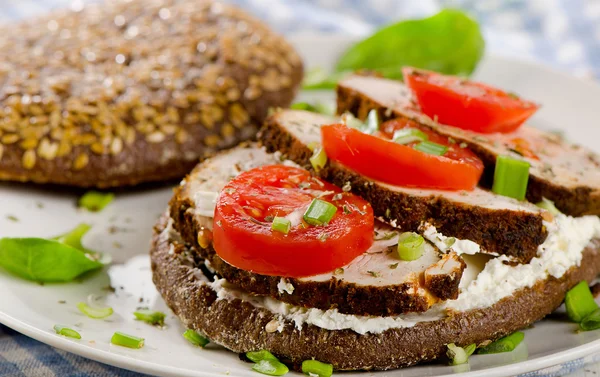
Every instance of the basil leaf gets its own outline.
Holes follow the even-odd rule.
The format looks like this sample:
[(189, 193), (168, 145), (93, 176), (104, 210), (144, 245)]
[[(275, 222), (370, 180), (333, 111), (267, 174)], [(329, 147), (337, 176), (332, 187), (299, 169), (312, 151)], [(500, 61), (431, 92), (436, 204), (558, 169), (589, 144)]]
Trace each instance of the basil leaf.
[(446, 9), (431, 17), (419, 20), (408, 20), (397, 23), (384, 28), (347, 50), (338, 62), (336, 71), (341, 72), (362, 69), (372, 69), (380, 72), (386, 77), (396, 79), (402, 79), (401, 67), (409, 66), (437, 71), (445, 74), (462, 75), (469, 75), (476, 67), (484, 52), (485, 43), (477, 22), (460, 10)]
[(103, 264), (92, 259), (84, 252), (55, 240), (49, 240), (38, 238), (1, 238), (0, 243), (0, 266), (12, 273), (24, 279), (40, 282), (68, 282), (86, 272), (101, 268)]

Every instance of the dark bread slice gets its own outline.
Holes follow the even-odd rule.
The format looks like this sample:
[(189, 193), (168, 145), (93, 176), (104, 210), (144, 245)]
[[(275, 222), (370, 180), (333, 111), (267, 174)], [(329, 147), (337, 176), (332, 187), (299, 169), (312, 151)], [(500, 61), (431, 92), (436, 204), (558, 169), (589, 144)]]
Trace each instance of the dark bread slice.
[[(364, 120), (371, 109), (376, 109), (383, 119), (398, 118), (409, 118), (453, 138), (460, 143), (464, 142), (482, 159), (486, 167), (482, 183), (491, 188), (496, 158), (500, 155), (507, 155), (527, 160), (531, 164), (529, 185), (527, 191), (527, 199), (534, 203), (541, 201), (543, 197), (554, 201), (558, 209), (570, 216), (600, 215), (600, 156), (591, 151), (563, 140), (557, 135), (526, 126), (522, 126), (515, 132), (507, 134), (480, 134), (437, 123), (417, 110), (405, 85), (401, 82), (378, 78), (359, 76), (353, 76), (340, 82), (337, 88), (337, 109), (338, 113), (349, 112)], [(526, 157), (519, 150), (524, 144), (540, 159)]]
[(61, 11), (33, 20), (0, 27), (2, 82), (0, 93), (0, 180), (26, 181), (101, 188), (180, 178), (190, 171), (205, 153), (229, 147), (254, 136), (270, 107), (287, 106), (292, 101), (302, 77), (302, 62), (292, 47), (261, 22), (233, 7), (211, 0), (112, 1), (87, 5), (80, 11)]
[[(234, 267), (219, 257), (211, 244), (212, 214), (213, 208), (206, 208), (204, 198), (214, 193), (213, 198), (230, 181), (231, 177), (253, 167), (281, 163), (279, 157), (269, 154), (254, 145), (248, 144), (223, 152), (201, 163), (190, 173), (176, 190), (170, 204), (170, 211), (174, 227), (186, 242), (192, 245), (201, 258), (206, 259), (214, 270), (228, 281), (254, 294), (270, 296), (281, 301), (295, 305), (327, 310), (335, 308), (342, 313), (384, 316), (410, 312), (424, 312), (438, 301), (456, 298), (459, 292), (459, 285), (465, 265), (461, 258), (452, 252), (440, 259), (439, 250), (428, 243), (424, 255), (415, 262), (399, 261), (388, 247), (394, 245), (394, 239), (375, 242), (374, 246), (341, 270), (305, 278), (286, 278), (259, 274)], [(378, 224), (378, 237), (389, 235), (395, 230)]]
[[(478, 188), (471, 192), (455, 192), (435, 190), (425, 190), (398, 187), (374, 181), (355, 172), (336, 162), (329, 161), (325, 168), (318, 172), (322, 178), (341, 187), (349, 185), (352, 191), (366, 200), (372, 205), (375, 215), (383, 218), (394, 226), (404, 230), (417, 231), (423, 222), (428, 222), (437, 228), (439, 232), (447, 236), (470, 240), (479, 244), (486, 252), (498, 255), (507, 255), (522, 263), (527, 263), (536, 255), (538, 247), (547, 238), (547, 231), (543, 224), (544, 217), (551, 215), (532, 204), (497, 195), (489, 191)], [(338, 119), (304, 111), (282, 110), (269, 117), (259, 133), (259, 139), (269, 152), (280, 151), (283, 156), (308, 169), (312, 169), (309, 159), (312, 153), (308, 146), (312, 142), (321, 143), (320, 125), (336, 123)]]
[[(198, 280), (198, 270), (194, 270), (194, 264), (184, 256), (188, 250), (180, 241), (163, 236), (168, 216), (164, 216), (155, 228), (151, 252), (151, 259), (154, 283), (168, 305), (187, 327), (205, 334), (214, 342), (238, 353), (267, 349), (284, 361), (298, 368), (302, 361), (314, 358), (320, 361), (332, 364), (336, 370), (385, 370), (408, 366), (443, 358), (449, 343), (465, 346), (472, 343), (481, 344), (494, 340), (530, 325), (550, 313), (560, 305), (567, 290), (582, 280), (592, 281), (600, 270), (600, 255), (597, 241), (593, 242), (585, 249), (580, 267), (573, 267), (560, 279), (550, 277), (530, 288), (523, 289), (487, 308), (463, 312), (456, 312), (445, 318), (430, 322), (423, 322), (409, 328), (390, 329), (379, 334), (369, 333), (361, 335), (351, 330), (329, 330), (306, 324), (299, 331), (293, 323), (282, 320), (267, 309), (259, 308), (239, 299), (218, 299), (214, 290)], [(275, 329), (278, 323), (283, 325), (281, 333)]]

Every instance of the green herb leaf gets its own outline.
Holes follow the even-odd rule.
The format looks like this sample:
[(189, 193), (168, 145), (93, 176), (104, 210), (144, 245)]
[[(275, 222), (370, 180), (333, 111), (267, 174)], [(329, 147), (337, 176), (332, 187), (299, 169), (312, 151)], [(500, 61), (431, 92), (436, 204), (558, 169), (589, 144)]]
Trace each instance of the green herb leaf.
[(498, 340), (484, 347), (480, 348), (477, 352), (479, 354), (491, 354), (507, 352), (511, 352), (523, 341), (524, 337), (524, 333), (520, 332), (516, 332), (512, 334)]
[(359, 69), (369, 69), (381, 72), (385, 77), (397, 79), (402, 78), (401, 67), (409, 66), (437, 71), (445, 74), (466, 75), (472, 73), (484, 53), (485, 43), (477, 22), (460, 10), (446, 9), (431, 17), (418, 20), (407, 20), (391, 25), (380, 30), (370, 37), (348, 49), (338, 62), (336, 72), (353, 71)]
[(321, 102), (316, 102), (314, 105), (310, 103), (304, 102), (299, 102), (291, 105), (289, 109), (297, 110), (301, 110), (313, 112), (326, 115), (331, 115), (331, 116), (335, 114), (335, 108), (330, 103), (329, 105)]
[(95, 256), (55, 240), (49, 240), (38, 238), (2, 238), (0, 242), (0, 266), (12, 273), (24, 279), (40, 282), (66, 282), (71, 281), (83, 273), (101, 268), (103, 264), (94, 259)]
[(85, 223), (82, 223), (72, 230), (66, 233), (52, 238), (52, 240), (55, 240), (61, 243), (72, 247), (84, 252), (94, 254), (96, 253), (88, 249), (83, 246), (81, 241), (83, 237), (91, 228), (91, 226)]
[(346, 76), (350, 75), (352, 70), (344, 72), (338, 72), (328, 73), (321, 68), (315, 68), (308, 71), (305, 75), (303, 83), (302, 89), (307, 90), (323, 90), (334, 89), (336, 86), (338, 81), (342, 79)]
[(89, 191), (82, 196), (79, 200), (79, 207), (84, 208), (92, 212), (98, 212), (105, 208), (109, 204), (113, 201), (114, 197), (114, 193), (103, 193), (96, 191)]

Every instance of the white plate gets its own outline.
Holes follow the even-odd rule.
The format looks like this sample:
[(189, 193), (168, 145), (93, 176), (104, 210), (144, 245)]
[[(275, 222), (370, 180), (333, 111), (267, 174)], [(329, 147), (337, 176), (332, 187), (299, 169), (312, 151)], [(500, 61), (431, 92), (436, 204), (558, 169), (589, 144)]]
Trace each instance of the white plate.
[[(162, 187), (118, 193), (115, 201), (100, 214), (91, 214), (76, 210), (77, 193), (15, 184), (1, 184), (0, 189), (0, 236), (52, 236), (72, 228), (80, 222), (89, 222), (95, 226), (84, 242), (89, 248), (113, 253), (114, 265), (81, 282), (57, 285), (28, 283), (0, 271), (0, 322), (47, 344), (115, 366), (161, 376), (216, 376), (227, 374), (238, 376), (258, 376), (236, 355), (214, 346), (204, 350), (192, 347), (180, 336), (184, 329), (173, 315), (168, 316), (167, 329), (158, 329), (133, 320), (132, 313), (138, 306), (147, 306), (156, 310), (169, 311), (152, 284), (147, 254), (152, 225), (166, 206), (171, 194), (171, 187)], [(476, 76), (480, 80), (498, 85), (540, 102), (545, 105), (532, 122), (539, 126), (565, 130), (571, 139), (591, 147), (600, 139), (600, 129), (595, 128), (600, 87), (579, 81), (535, 65), (495, 57), (486, 59), (481, 65)], [(382, 373), (381, 376), (429, 376), (459, 373), (466, 377), (485, 370), (486, 377), (513, 375), (552, 366), (600, 351), (600, 331), (576, 334), (574, 325), (554, 316), (526, 330), (526, 341), (513, 353), (472, 357), (469, 365), (454, 368), (435, 364)], [(305, 36), (293, 39), (310, 66), (330, 67), (338, 55), (350, 41), (346, 38)], [(116, 313), (108, 320), (92, 320), (80, 314), (75, 307), (77, 302), (84, 301), (89, 294), (102, 295), (106, 304), (114, 308)], [(140, 350), (132, 350), (110, 345), (109, 340), (114, 331), (121, 331), (146, 338), (146, 346)], [(70, 325), (80, 330), (83, 339), (78, 341), (56, 336), (52, 329), (55, 324)], [(19, 222), (8, 221), (6, 215), (18, 216)], [(117, 290), (113, 293), (107, 290), (110, 285)]]

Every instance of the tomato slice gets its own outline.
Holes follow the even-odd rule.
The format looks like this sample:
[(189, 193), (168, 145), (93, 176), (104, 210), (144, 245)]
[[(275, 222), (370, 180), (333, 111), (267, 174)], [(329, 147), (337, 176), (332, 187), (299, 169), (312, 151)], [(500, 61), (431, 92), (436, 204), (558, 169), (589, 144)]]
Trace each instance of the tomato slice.
[(403, 70), (405, 82), (411, 90), (417, 101), (422, 112), (440, 123), (481, 133), (508, 133), (514, 131), (539, 109), (539, 105), (533, 102), (521, 99), (514, 95), (493, 87), (478, 82), (470, 81), (454, 76), (448, 76), (433, 72), (406, 67)]
[[(389, 121), (381, 125), (379, 135), (369, 135), (341, 124), (328, 125), (321, 128), (324, 149), (329, 159), (337, 161), (363, 175), (379, 181), (399, 186), (451, 190), (474, 190), (483, 172), (483, 162), (468, 149), (450, 141), (448, 137), (443, 136), (410, 120), (399, 119)], [(428, 136), (428, 140), (448, 147), (447, 152), (442, 156), (428, 154), (415, 149), (416, 141), (405, 145), (394, 142), (390, 139), (396, 131), (405, 128), (419, 129)]]
[[(222, 191), (216, 204), (213, 232), (213, 245), (218, 255), (233, 266), (261, 274), (288, 277), (301, 277), (330, 272), (347, 264), (367, 250), (373, 243), (374, 216), (371, 206), (364, 200), (350, 193), (343, 192), (337, 187), (312, 176), (307, 170), (281, 165), (272, 165), (253, 169), (236, 176)], [(318, 198), (336, 206), (337, 212), (326, 226), (310, 226), (301, 219), (312, 200)], [(291, 220), (292, 226), (287, 235), (271, 229), (273, 216), (286, 217)]]

